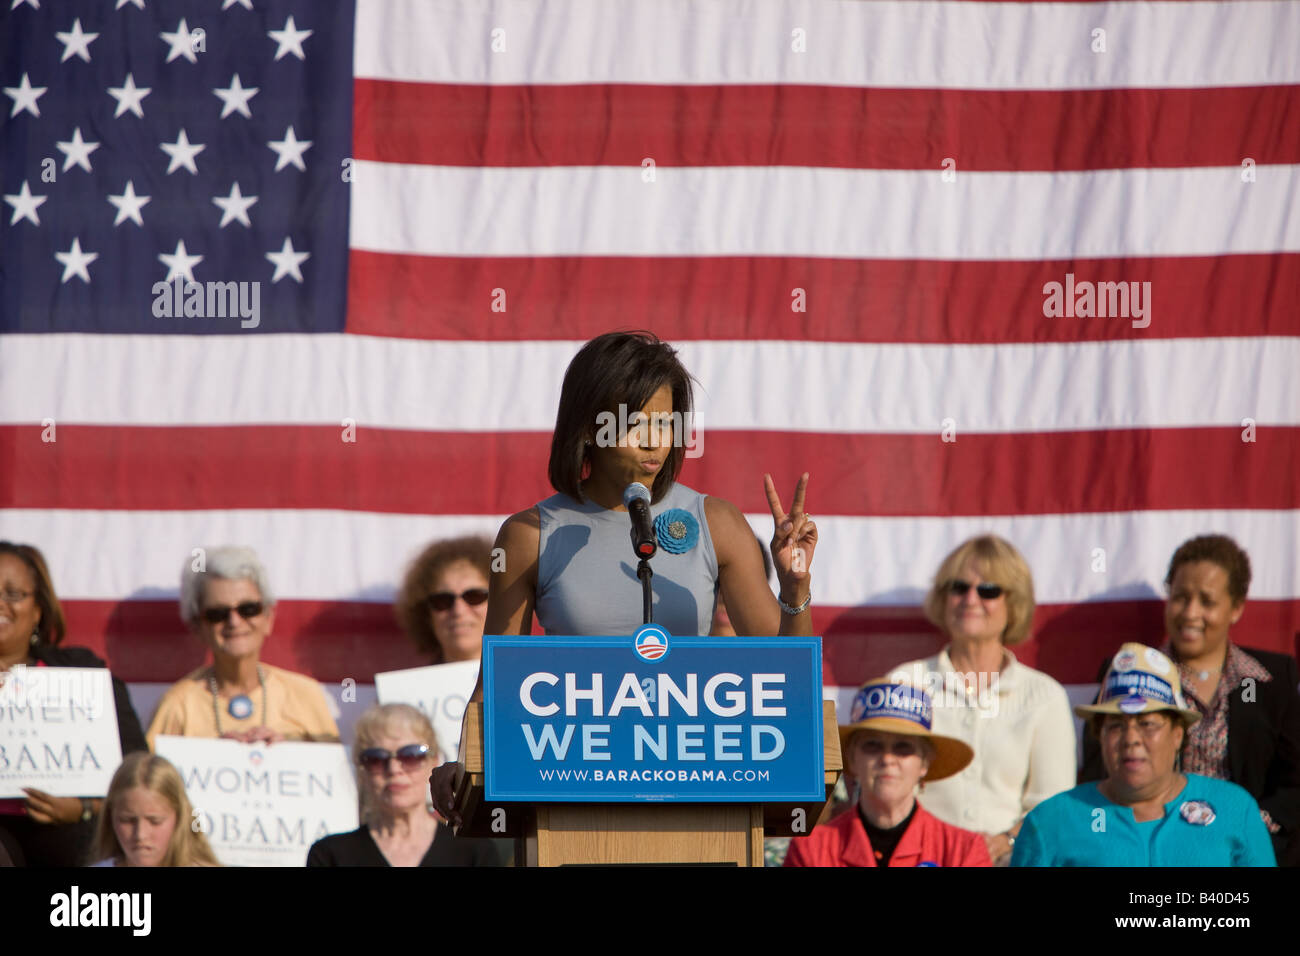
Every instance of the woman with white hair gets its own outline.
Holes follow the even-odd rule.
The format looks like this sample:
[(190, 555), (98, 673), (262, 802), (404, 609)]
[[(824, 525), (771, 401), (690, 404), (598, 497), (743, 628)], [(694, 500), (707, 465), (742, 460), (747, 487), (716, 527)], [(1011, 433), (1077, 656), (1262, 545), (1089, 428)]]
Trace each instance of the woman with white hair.
[(212, 663), (189, 674), (171, 687), (160, 701), (146, 736), (152, 749), (158, 734), (206, 737), (224, 737), (251, 743), (287, 740), (337, 742), (340, 736), (321, 686), (312, 678), (260, 662), (261, 648), (273, 629), (275, 600), (262, 565), (252, 548), (227, 546), (205, 550), (202, 559), (186, 565), (181, 577), (180, 614), (192, 633), (212, 652)]

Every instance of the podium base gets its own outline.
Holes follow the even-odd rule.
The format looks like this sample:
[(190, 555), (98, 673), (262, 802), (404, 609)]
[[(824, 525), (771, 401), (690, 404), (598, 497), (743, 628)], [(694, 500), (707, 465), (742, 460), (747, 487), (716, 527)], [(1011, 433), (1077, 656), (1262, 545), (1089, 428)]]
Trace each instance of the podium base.
[(523, 859), (515, 862), (528, 866), (566, 866), (601, 861), (601, 865), (697, 865), (764, 866), (762, 805), (649, 804), (645, 805), (557, 804), (537, 806), (530, 816), (522, 845)]

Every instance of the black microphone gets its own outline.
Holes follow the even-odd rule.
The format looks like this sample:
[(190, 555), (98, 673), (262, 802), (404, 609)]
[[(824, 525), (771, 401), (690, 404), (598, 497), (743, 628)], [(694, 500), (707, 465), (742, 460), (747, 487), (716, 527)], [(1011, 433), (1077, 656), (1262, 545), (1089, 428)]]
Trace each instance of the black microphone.
[(657, 544), (650, 515), (651, 494), (646, 486), (638, 482), (633, 482), (626, 487), (623, 493), (623, 502), (629, 513), (632, 525), (630, 534), (634, 550), (639, 559), (648, 559), (654, 556), (657, 551)]

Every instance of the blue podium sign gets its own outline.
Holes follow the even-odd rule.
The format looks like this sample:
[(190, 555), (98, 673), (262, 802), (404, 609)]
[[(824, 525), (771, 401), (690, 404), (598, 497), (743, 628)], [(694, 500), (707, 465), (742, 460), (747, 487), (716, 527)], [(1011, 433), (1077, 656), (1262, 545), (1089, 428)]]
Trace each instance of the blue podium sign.
[(820, 638), (674, 638), (658, 625), (646, 625), (631, 637), (485, 637), (483, 645), (485, 798), (491, 802), (791, 802), (824, 799), (821, 654)]

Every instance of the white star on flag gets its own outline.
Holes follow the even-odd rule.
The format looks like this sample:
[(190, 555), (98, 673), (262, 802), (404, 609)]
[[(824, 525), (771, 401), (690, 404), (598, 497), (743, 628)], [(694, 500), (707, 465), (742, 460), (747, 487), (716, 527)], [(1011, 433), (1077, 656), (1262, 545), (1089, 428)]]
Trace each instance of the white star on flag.
[(277, 153), (278, 157), (274, 171), (279, 171), (290, 164), (305, 172), (306, 168), (302, 156), (305, 151), (312, 146), (313, 141), (301, 141), (296, 138), (294, 128), (290, 124), (283, 140), (268, 142), (268, 146)]
[(117, 0), (115, 10), (119, 10), (128, 3), (130, 3), (142, 10), (144, 9), (144, 0)]
[(100, 147), (100, 143), (83, 141), (79, 126), (75, 128), (72, 140), (56, 142), (56, 148), (65, 154), (65, 159), (62, 171), (67, 172), (74, 164), (89, 172), (93, 171), (89, 159), (89, 155)]
[(72, 245), (68, 252), (55, 252), (55, 259), (65, 267), (59, 284), (67, 283), (74, 275), (89, 284), (90, 280), (87, 266), (99, 257), (97, 253), (86, 253), (81, 250), (79, 238), (74, 238)]
[(135, 193), (132, 179), (128, 181), (121, 195), (108, 195), (107, 200), (116, 207), (118, 211), (113, 226), (117, 226), (128, 219), (143, 227), (140, 209), (151, 200), (151, 196), (139, 196)]
[(243, 225), (251, 228), (251, 223), (246, 210), (259, 200), (257, 196), (244, 197), (241, 193), (239, 185), (236, 180), (227, 197), (213, 196), (212, 200), (222, 211), (222, 217), (218, 228), (223, 228), (232, 220), (238, 221)]
[(47, 201), (48, 196), (34, 196), (30, 191), (28, 183), (25, 179), (18, 194), (6, 194), (3, 199), (13, 207), (13, 212), (10, 225), (14, 225), (21, 219), (28, 219), (35, 225), (40, 225), (39, 217), (36, 212), (37, 208)]
[(71, 32), (56, 32), (56, 38), (65, 46), (60, 62), (65, 62), (74, 55), (89, 63), (91, 59), (89, 52), (89, 44), (99, 37), (99, 33), (83, 33), (79, 18), (75, 19)]
[(186, 130), (182, 128), (175, 143), (161, 143), (159, 147), (171, 157), (166, 174), (170, 175), (177, 169), (183, 167), (193, 174), (197, 175), (197, 168), (193, 158), (207, 147), (203, 144), (191, 144), (187, 137)]
[(276, 62), (285, 55), (291, 53), (301, 60), (305, 60), (305, 55), (301, 43), (315, 31), (309, 30), (297, 31), (293, 16), (289, 15), (283, 29), (268, 31), (268, 35), (279, 44), (274, 58)]
[(113, 118), (118, 118), (125, 112), (129, 111), (138, 117), (143, 118), (144, 116), (141, 103), (143, 98), (152, 92), (152, 88), (136, 88), (132, 73), (128, 73), (123, 86), (115, 88), (108, 88), (107, 92), (117, 100), (117, 107)]
[(175, 32), (161, 32), (160, 37), (171, 46), (165, 63), (169, 63), (178, 57), (184, 56), (190, 63), (198, 63), (194, 48), (194, 42), (195, 34), (190, 31), (184, 18), (182, 18)]
[(280, 251), (266, 253), (266, 258), (276, 266), (272, 280), (273, 285), (286, 275), (292, 276), (299, 284), (303, 283), (303, 278), (299, 269), (300, 264), (310, 257), (310, 252), (294, 252), (290, 238), (286, 237)]
[(13, 0), (11, 10), (17, 9), (18, 6), (24, 3), (28, 3), (33, 9), (39, 9), (39, 0)]
[(259, 92), (259, 88), (243, 88), (238, 73), (234, 73), (230, 84), (226, 89), (214, 88), (213, 92), (222, 100), (223, 106), (220, 118), (224, 119), (231, 113), (237, 111), (246, 117), (251, 119), (251, 112), (248, 104), (250, 99)]
[(203, 260), (204, 256), (188, 254), (183, 240), (179, 240), (173, 254), (159, 254), (158, 258), (163, 264), (168, 266), (168, 272), (164, 281), (170, 283), (178, 276), (183, 276), (187, 281), (194, 282), (193, 267)]
[(40, 116), (37, 100), (47, 92), (48, 87), (31, 87), (28, 74), (25, 72), (21, 78), (19, 87), (9, 88), (4, 88), (4, 92), (13, 99), (13, 106), (9, 118), (15, 117), (21, 110), (26, 110), (36, 117)]
[(223, 0), (222, 10), (223, 12), (237, 3), (250, 11), (253, 10), (251, 0)]

